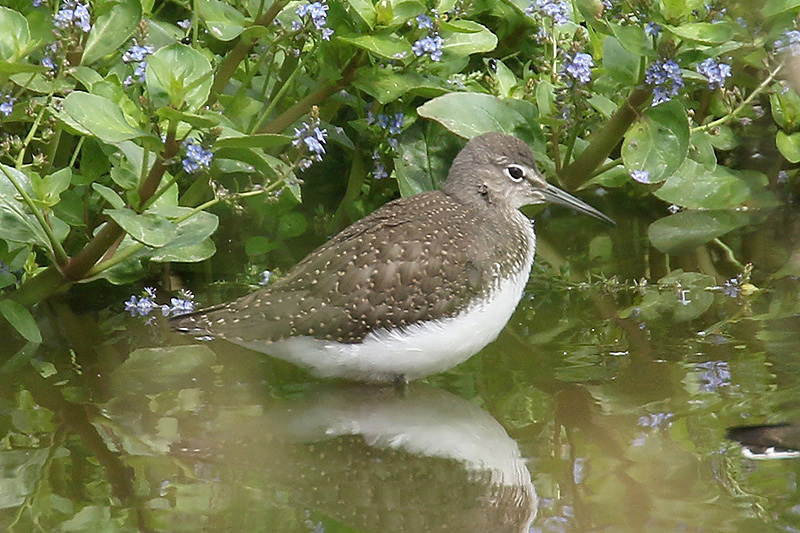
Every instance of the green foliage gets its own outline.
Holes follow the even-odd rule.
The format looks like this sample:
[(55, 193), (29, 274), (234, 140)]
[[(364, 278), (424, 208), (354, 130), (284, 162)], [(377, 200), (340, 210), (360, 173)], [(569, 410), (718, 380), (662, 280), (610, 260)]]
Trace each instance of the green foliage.
[[(783, 61), (799, 48), (791, 25), (800, 5), (790, 0), (771, 0), (758, 12), (743, 2), (723, 9), (698, 1), (674, 0), (637, 4), (578, 1), (558, 16), (524, 0), (506, 2), (330, 1), (326, 4), (213, 0), (198, 0), (195, 14), (179, 3), (164, 9), (147, 0), (105, 0), (91, 3), (87, 20), (63, 18), (57, 0), (47, 0), (39, 8), (21, 1), (0, 9), (0, 223), (0, 261), (17, 269), (14, 283), (2, 282), (9, 296), (27, 306), (76, 281), (99, 278), (126, 284), (147, 274), (154, 263), (203, 261), (215, 255), (214, 234), (219, 225), (220, 204), (244, 206), (261, 227), (239, 239), (246, 255), (257, 262), (283, 249), (282, 243), (321, 228), (330, 233), (343, 225), (345, 214), (364, 214), (394, 193), (412, 194), (440, 186), (461, 139), (496, 130), (515, 135), (531, 145), (543, 170), (571, 188), (600, 186), (612, 190), (618, 204), (645, 205), (653, 245), (668, 253), (685, 253), (748, 223), (736, 211), (776, 206), (797, 180), (789, 165), (800, 161), (800, 98), (795, 87), (779, 79)], [(772, 134), (782, 159), (771, 167), (745, 171), (733, 169), (729, 155), (744, 146), (750, 123), (764, 115), (758, 131)], [(577, 62), (577, 53), (590, 54), (589, 64)], [(324, 214), (343, 197), (334, 217)]]

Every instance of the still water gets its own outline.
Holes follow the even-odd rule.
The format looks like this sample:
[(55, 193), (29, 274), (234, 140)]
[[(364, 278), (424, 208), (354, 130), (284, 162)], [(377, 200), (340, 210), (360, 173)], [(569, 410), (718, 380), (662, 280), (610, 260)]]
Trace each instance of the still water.
[[(14, 531), (461, 531), (800, 531), (799, 459), (756, 461), (745, 457), (737, 444), (725, 438), (727, 427), (800, 420), (800, 216), (785, 208), (723, 238), (728, 248), (712, 244), (682, 256), (665, 256), (648, 247), (646, 222), (617, 216), (619, 227), (612, 229), (564, 214), (539, 221), (540, 255), (524, 299), (499, 339), (460, 367), (401, 388), (316, 381), (292, 365), (219, 341), (200, 343), (170, 332), (161, 319), (126, 316), (122, 303), (127, 294), (103, 285), (89, 286), (40, 306), (37, 317), (46, 340), (41, 346), (25, 346), (6, 330), (1, 355), (0, 527)], [(213, 286), (193, 288), (202, 304), (213, 304), (230, 295)], [(730, 252), (741, 262), (753, 264), (751, 279), (742, 279)]]

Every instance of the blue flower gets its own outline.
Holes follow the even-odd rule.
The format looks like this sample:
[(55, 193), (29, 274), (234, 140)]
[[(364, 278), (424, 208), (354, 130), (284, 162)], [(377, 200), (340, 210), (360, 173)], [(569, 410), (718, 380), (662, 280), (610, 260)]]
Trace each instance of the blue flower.
[(51, 57), (47, 56), (42, 59), (41, 64), (52, 71), (56, 71), (56, 67)]
[(192, 23), (190, 19), (183, 19), (185, 20), (181, 20), (176, 23), (180, 28), (186, 31), (187, 31), (192, 27)]
[(783, 38), (775, 42), (774, 45), (776, 49), (779, 53), (783, 53), (788, 52), (790, 55), (795, 56), (800, 55), (800, 31), (796, 30), (789, 30), (784, 33)]
[(433, 29), (433, 23), (432, 19), (425, 14), (419, 14), (416, 18), (417, 25), (419, 29)]
[[(388, 129), (390, 134), (395, 135), (400, 133), (404, 124), (405, 117), (403, 113), (396, 113), (393, 117), (383, 114), (379, 114), (375, 122), (381, 129)], [(370, 118), (368, 114), (367, 122), (370, 124)], [(374, 116), (372, 120), (374, 121)]]
[(155, 309), (159, 307), (154, 301), (156, 294), (155, 289), (151, 287), (146, 287), (139, 297), (133, 295), (124, 303), (126, 311), (130, 313), (132, 317), (139, 316), (147, 316)]
[(310, 124), (303, 122), (301, 129), (295, 128), (294, 134), (295, 138), (292, 142), (293, 146), (298, 147), (305, 146), (306, 150), (312, 154), (310, 159), (304, 158), (300, 160), (299, 165), (301, 169), (305, 169), (311, 166), (313, 160), (318, 162), (322, 161), (323, 156), (326, 152), (325, 147), (327, 135), (327, 130), (319, 128), (319, 123), (317, 119)]
[(726, 78), (731, 76), (731, 66), (725, 63), (718, 63), (712, 58), (708, 58), (701, 63), (697, 68), (697, 72), (708, 78), (708, 85), (711, 90), (721, 88), (724, 84)]
[(10, 116), (13, 111), (14, 105), (17, 99), (9, 95), (4, 96), (0, 92), (0, 113), (6, 117)]
[(652, 22), (648, 22), (645, 26), (645, 34), (653, 37), (657, 37), (662, 29), (662, 28), (659, 24)]
[(577, 53), (571, 58), (568, 57), (562, 70), (573, 79), (582, 84), (588, 84), (591, 80), (591, 69), (594, 65), (592, 55), (585, 53)]
[(650, 180), (649, 171), (645, 170), (632, 170), (630, 173), (631, 177), (636, 181), (640, 183), (649, 184)]
[[(329, 6), (322, 2), (317, 1), (312, 3), (302, 4), (295, 10), (296, 14), (303, 19), (309, 16), (315, 28), (321, 32), (321, 35), (324, 40), (329, 40), (334, 31), (327, 27), (327, 13)], [(294, 30), (299, 30), (302, 26), (294, 24), (292, 26)]]
[(186, 150), (186, 156), (182, 161), (184, 171), (188, 174), (196, 173), (202, 168), (209, 168), (214, 155), (210, 150), (205, 148), (194, 140), (190, 138), (183, 143)]
[(668, 101), (673, 97), (678, 95), (680, 91), (685, 85), (679, 66), (673, 59), (667, 60), (659, 60), (648, 67), (645, 73), (645, 82), (653, 86), (654, 97), (651, 105), (654, 106), (664, 102)]
[(65, 0), (61, 5), (53, 20), (55, 26), (60, 29), (67, 29), (71, 27), (77, 27), (86, 34), (91, 30), (90, 15), (88, 5), (81, 4), (78, 0)]
[(736, 298), (739, 296), (741, 289), (740, 283), (738, 278), (733, 278), (726, 281), (723, 288), (723, 293), (727, 296), (732, 298)]
[(375, 179), (383, 179), (388, 177), (389, 175), (384, 165), (383, 164), (378, 150), (374, 150), (372, 156), (374, 164), (374, 168), (372, 174)]
[(430, 35), (418, 40), (412, 45), (412, 49), (416, 56), (419, 57), (425, 54), (430, 54), (430, 59), (433, 61), (440, 61), (443, 53), (442, 48), (444, 41), (439, 35)]
[(271, 281), (273, 277), (273, 272), (272, 272), (268, 270), (265, 270), (260, 273), (260, 279), (258, 283), (260, 286), (264, 286), (268, 285)]
[(154, 47), (150, 45), (140, 46), (134, 43), (129, 50), (124, 53), (122, 57), (123, 62), (127, 63), (138, 62), (143, 61), (145, 57), (153, 53), (154, 53)]
[(558, 0), (536, 0), (525, 9), (525, 13), (529, 16), (538, 11), (551, 18), (556, 25), (563, 25), (569, 21), (569, 9), (565, 1)]

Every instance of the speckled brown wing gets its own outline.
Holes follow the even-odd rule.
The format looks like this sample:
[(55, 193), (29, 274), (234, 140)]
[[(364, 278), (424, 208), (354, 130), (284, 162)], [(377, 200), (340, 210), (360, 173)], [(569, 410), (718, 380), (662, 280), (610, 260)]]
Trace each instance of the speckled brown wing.
[[(171, 325), (180, 331), (246, 341), (276, 341), (295, 336), (305, 335), (348, 343), (358, 342), (375, 329), (403, 327), (418, 321), (452, 316), (489, 285), (486, 278), (495, 275), (479, 266), (497, 264), (480, 255), (495, 251), (491, 244), (507, 242), (507, 235), (477, 234), (483, 226), (474, 212), (442, 193), (437, 191), (393, 201), (347, 228), (307, 257), (273, 285), (220, 307), (174, 318)], [(523, 242), (511, 242), (521, 251)]]

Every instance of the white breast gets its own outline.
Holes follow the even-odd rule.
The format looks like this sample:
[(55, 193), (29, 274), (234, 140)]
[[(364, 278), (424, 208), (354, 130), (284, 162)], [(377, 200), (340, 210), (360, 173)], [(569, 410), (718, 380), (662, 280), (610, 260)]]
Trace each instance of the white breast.
[(535, 251), (535, 236), (531, 226), (529, 236), (531, 245), (518, 270), (510, 277), (497, 283), (487, 300), (475, 302), (455, 317), (413, 324), (401, 330), (381, 330), (369, 333), (360, 344), (347, 344), (317, 339), (309, 336), (296, 337), (273, 343), (255, 341), (238, 343), (249, 348), (275, 356), (307, 368), (316, 376), (329, 378), (334, 377), (367, 381), (390, 381), (400, 376), (410, 380), (444, 371), (468, 359), (496, 338), (509, 320), (519, 301), (529, 277)]

